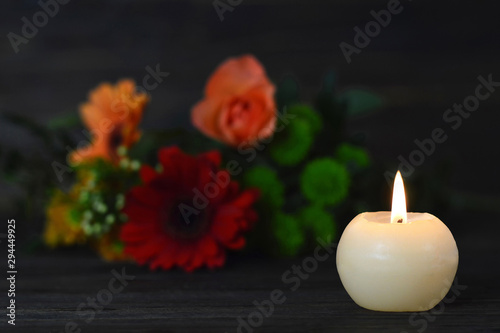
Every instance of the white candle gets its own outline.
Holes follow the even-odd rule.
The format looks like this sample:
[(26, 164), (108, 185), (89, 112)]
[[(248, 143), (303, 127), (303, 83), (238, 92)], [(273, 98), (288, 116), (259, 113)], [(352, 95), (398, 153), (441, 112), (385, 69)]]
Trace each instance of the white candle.
[(403, 182), (399, 171), (394, 186), (392, 212), (373, 212), (360, 214), (351, 221), (342, 234), (337, 250), (337, 268), (343, 285), (350, 296), (360, 306), (371, 310), (382, 311), (425, 311), (431, 309), (443, 299), (451, 286), (458, 267), (458, 250), (452, 234), (445, 224), (436, 217), (427, 213), (406, 213), (406, 207)]

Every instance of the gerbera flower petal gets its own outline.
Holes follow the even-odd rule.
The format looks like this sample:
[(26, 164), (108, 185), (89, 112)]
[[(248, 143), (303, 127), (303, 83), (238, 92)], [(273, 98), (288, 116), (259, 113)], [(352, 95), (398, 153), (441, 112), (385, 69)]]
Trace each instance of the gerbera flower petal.
[[(140, 244), (133, 247), (125, 248), (125, 252), (133, 256), (136, 261), (140, 264), (144, 264), (150, 259), (156, 257), (157, 253), (157, 247), (162, 245), (164, 242), (164, 238), (160, 236), (149, 238), (147, 242), (140, 243)], [(134, 249), (134, 251), (130, 250)]]
[(225, 244), (227, 245), (226, 246), (231, 249), (240, 249), (245, 246), (246, 242), (245, 238), (241, 236), (237, 237), (230, 242)]
[(214, 167), (219, 167), (221, 163), (222, 158), (220, 152), (216, 151), (217, 150), (213, 150), (202, 154), (198, 157), (198, 160), (206, 160), (211, 162), (212, 163)]
[(200, 267), (201, 267), (206, 259), (201, 253), (195, 253), (190, 263), (186, 269), (187, 272), (191, 272)]
[(258, 189), (251, 189), (249, 190), (245, 190), (247, 191), (241, 193), (235, 200), (231, 201), (231, 205), (240, 208), (245, 208), (250, 206), (255, 202), (256, 202), (260, 195), (260, 193)]
[(143, 165), (140, 170), (140, 176), (142, 180), (144, 183), (148, 183), (157, 177), (157, 173), (155, 169), (148, 165)]
[(159, 218), (159, 212), (157, 209), (153, 209), (149, 206), (141, 204), (133, 204), (131, 203), (137, 200), (129, 195), (126, 200), (130, 203), (124, 207), (123, 211), (129, 218), (137, 222), (133, 225), (145, 225), (143, 224), (156, 225), (153, 222)]
[(165, 270), (172, 268), (175, 264), (175, 260), (177, 256), (177, 245), (175, 241), (166, 237), (164, 247), (158, 254), (154, 260), (150, 264), (151, 269), (161, 268)]
[(211, 237), (213, 236), (205, 235), (200, 241), (198, 244), (198, 251), (204, 253), (208, 256), (213, 256), (217, 254), (218, 250), (218, 245), (216, 241)]
[(237, 222), (237, 218), (240, 213), (234, 210), (231, 214), (227, 214), (228, 210), (226, 208), (226, 213), (220, 213), (214, 218), (214, 222), (211, 231), (213, 236), (221, 243), (225, 245), (231, 242), (235, 237), (239, 231), (239, 226)]
[(217, 255), (209, 258), (209, 259), (206, 260), (206, 265), (211, 269), (212, 269), (223, 266), (225, 262), (226, 257), (225, 252), (221, 251), (219, 251)]
[[(129, 201), (137, 201), (147, 206), (152, 207), (158, 207), (163, 204), (168, 193), (164, 193), (160, 190), (152, 186), (145, 187), (137, 186), (132, 188), (127, 196), (126, 202)], [(127, 208), (130, 205), (126, 205)]]
[[(225, 249), (240, 249), (246, 244), (243, 234), (255, 221), (256, 215), (252, 207), (257, 197), (258, 192), (253, 190), (240, 192), (238, 184), (230, 181), (230, 174), (217, 168), (221, 158), (219, 152), (213, 151), (194, 157), (186, 154), (176, 147), (160, 149), (158, 156), (163, 168), (162, 172), (158, 173), (148, 166), (141, 168), (142, 185), (132, 188), (128, 194), (123, 212), (127, 214), (129, 219), (122, 228), (121, 238), (125, 245), (126, 252), (140, 264), (149, 264), (151, 269), (161, 268), (166, 269), (176, 266), (190, 272), (204, 265), (210, 268), (220, 267), (225, 263)], [(194, 200), (200, 193), (204, 195), (207, 188), (216, 184), (219, 188), (209, 195), (209, 203), (202, 205)]]
[(184, 154), (177, 146), (160, 149), (158, 154), (158, 158), (163, 168), (162, 174), (168, 179), (173, 182), (179, 183), (184, 188), (182, 189), (191, 191), (191, 190), (196, 187), (197, 177), (198, 171), (197, 173), (198, 163), (194, 157)]

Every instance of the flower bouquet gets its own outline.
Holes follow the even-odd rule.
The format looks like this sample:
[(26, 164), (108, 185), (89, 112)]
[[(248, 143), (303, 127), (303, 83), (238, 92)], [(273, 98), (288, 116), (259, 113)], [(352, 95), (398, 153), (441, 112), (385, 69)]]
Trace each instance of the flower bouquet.
[[(88, 138), (69, 145), (48, 143), (64, 160), (54, 158), (50, 169), (59, 181), (58, 186), (50, 186), (43, 237), (44, 243), (50, 247), (86, 244), (107, 260), (127, 260), (156, 269), (181, 268), (189, 272), (202, 267), (216, 268), (224, 265), (227, 251), (246, 250), (281, 256), (293, 256), (313, 248), (318, 237), (332, 243), (337, 237), (336, 215), (349, 215), (368, 209), (371, 202), (359, 195), (370, 182), (369, 167), (371, 160), (359, 137), (347, 136), (344, 130), (347, 117), (372, 110), (380, 105), (381, 99), (367, 91), (354, 88), (337, 94), (333, 74), (327, 75), (315, 100), (310, 103), (301, 102), (297, 81), (287, 77), (277, 88), (269, 79), (262, 64), (251, 54), (225, 60), (207, 80), (203, 98), (192, 107), (190, 114), (195, 130), (175, 129), (140, 132), (140, 122), (151, 97), (146, 92), (137, 90), (133, 80), (122, 80), (115, 84), (103, 83), (89, 93), (88, 100), (79, 107), (79, 114)], [(75, 123), (73, 118), (52, 121), (44, 130), (64, 141), (68, 137), (66, 129)]]

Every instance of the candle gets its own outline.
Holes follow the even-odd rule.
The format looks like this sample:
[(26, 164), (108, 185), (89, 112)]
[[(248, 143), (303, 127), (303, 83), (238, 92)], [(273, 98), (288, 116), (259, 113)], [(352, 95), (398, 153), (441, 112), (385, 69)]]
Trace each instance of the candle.
[(431, 309), (443, 299), (451, 287), (458, 265), (458, 250), (452, 234), (443, 222), (430, 213), (407, 213), (403, 181), (398, 170), (395, 180), (391, 212), (373, 212), (361, 213), (352, 220), (344, 231), (338, 244), (336, 261), (339, 275), (343, 285), (350, 296), (359, 306), (372, 310), (401, 312), (406, 311), (425, 311)]

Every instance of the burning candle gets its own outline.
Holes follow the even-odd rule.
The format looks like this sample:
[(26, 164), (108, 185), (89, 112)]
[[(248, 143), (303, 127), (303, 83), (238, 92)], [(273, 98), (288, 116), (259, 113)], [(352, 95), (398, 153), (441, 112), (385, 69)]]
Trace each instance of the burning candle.
[(431, 309), (443, 299), (451, 287), (458, 265), (458, 250), (453, 235), (443, 222), (430, 213), (407, 213), (403, 181), (399, 170), (395, 179), (391, 212), (371, 212), (361, 213), (352, 220), (343, 232), (337, 248), (337, 268), (343, 285), (350, 296), (358, 305), (370, 310), (399, 312), (408, 311), (425, 311)]

